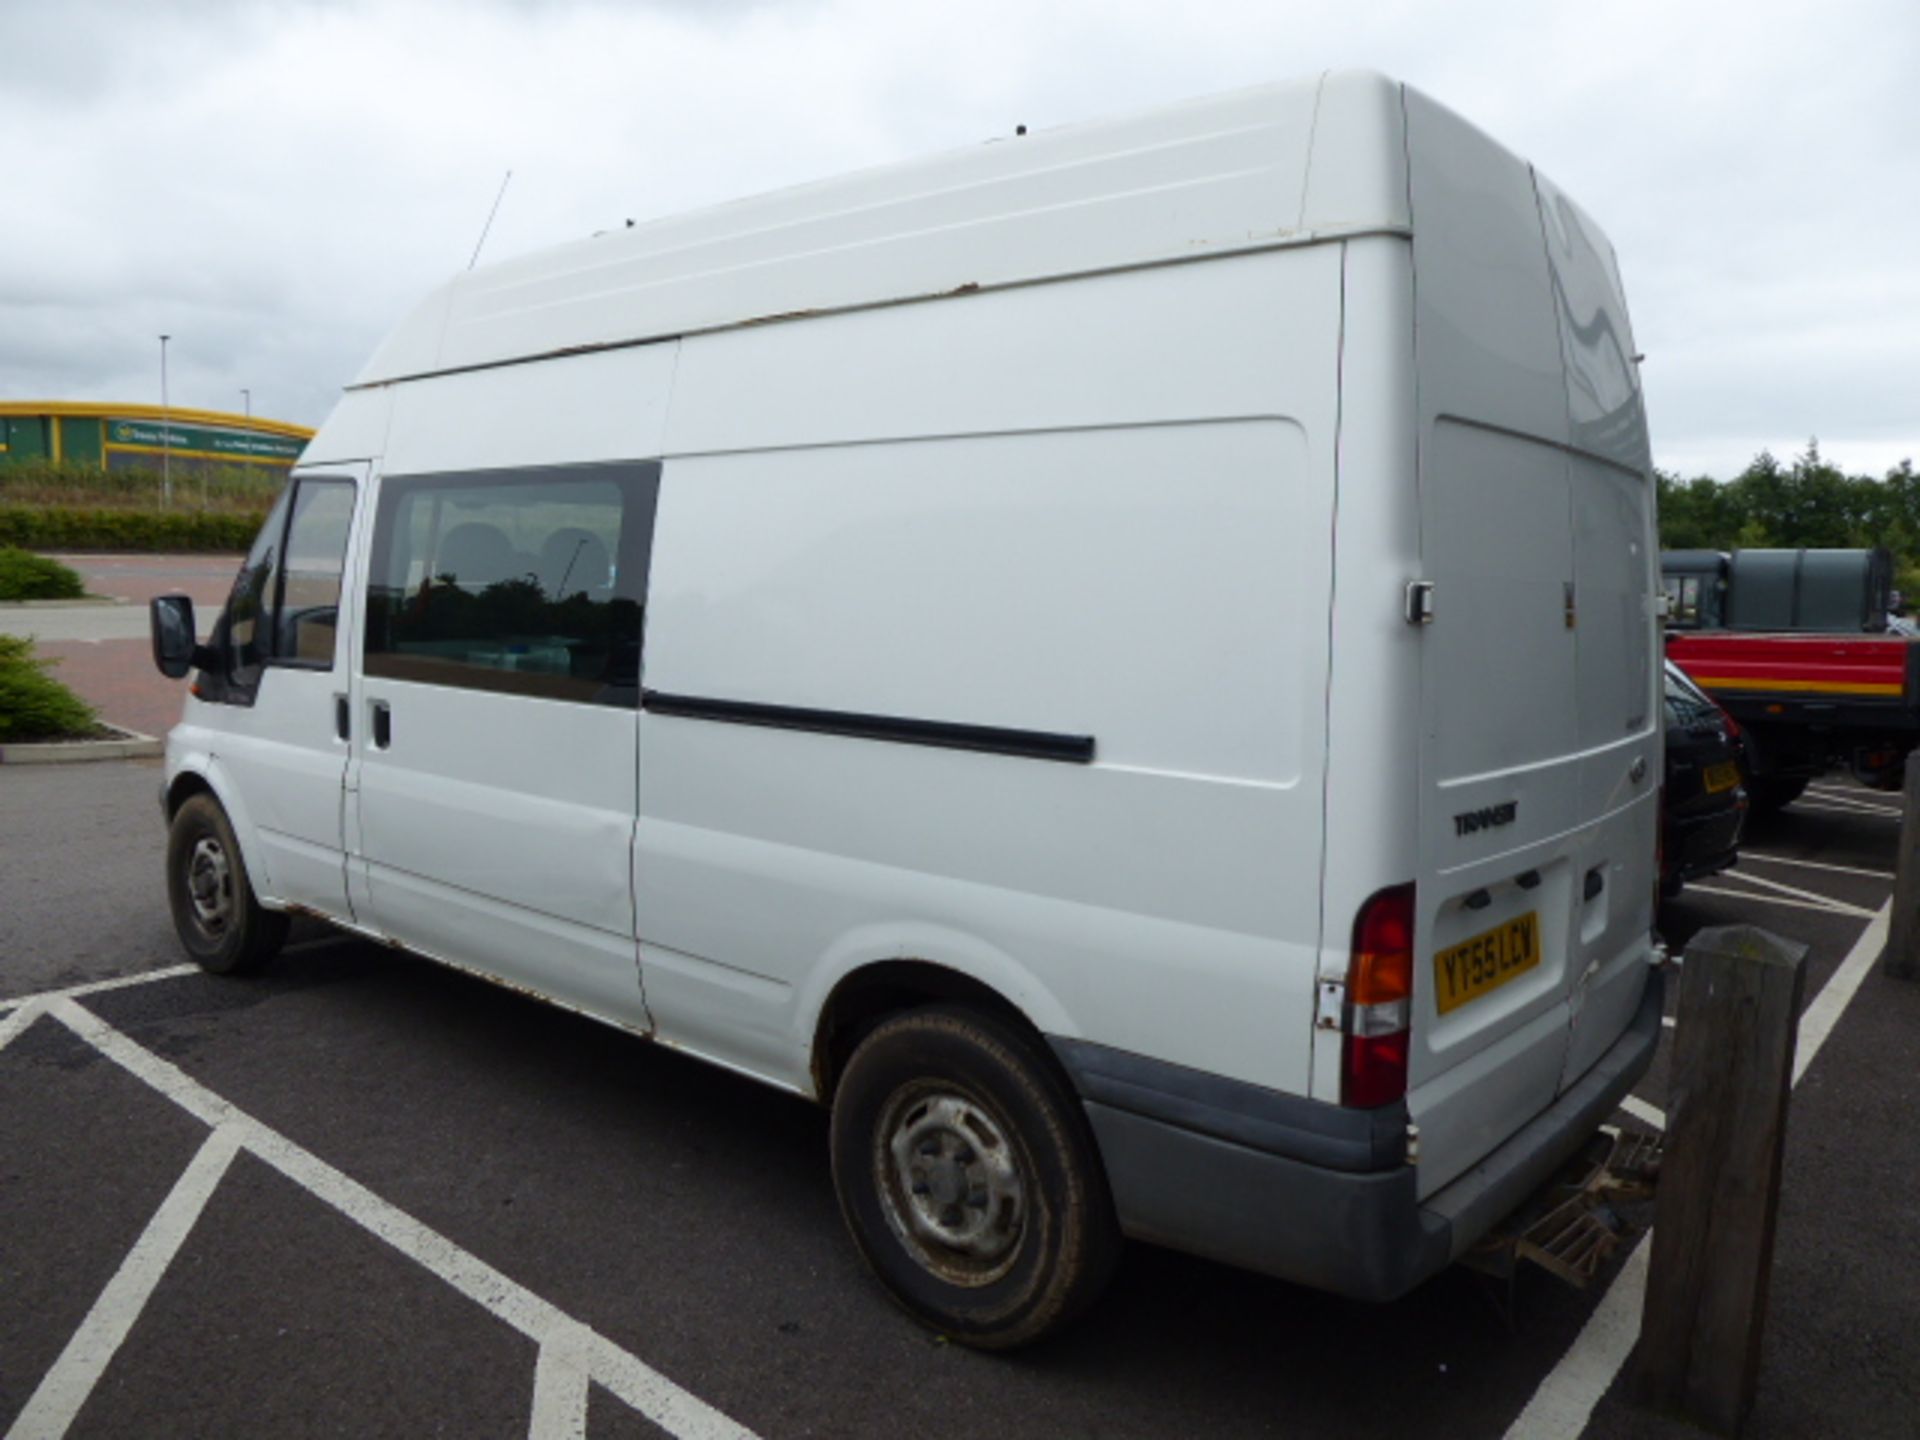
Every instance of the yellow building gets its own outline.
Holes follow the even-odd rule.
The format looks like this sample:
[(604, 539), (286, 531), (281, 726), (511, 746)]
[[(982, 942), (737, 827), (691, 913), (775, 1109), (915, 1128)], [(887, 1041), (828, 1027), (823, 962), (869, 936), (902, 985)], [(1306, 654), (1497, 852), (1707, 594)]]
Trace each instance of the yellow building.
[(40, 461), (64, 462), (106, 469), (161, 469), (163, 464), (189, 472), (210, 466), (253, 465), (286, 469), (295, 463), (315, 431), (291, 423), (214, 411), (135, 404), (45, 401), (0, 402), (0, 464)]

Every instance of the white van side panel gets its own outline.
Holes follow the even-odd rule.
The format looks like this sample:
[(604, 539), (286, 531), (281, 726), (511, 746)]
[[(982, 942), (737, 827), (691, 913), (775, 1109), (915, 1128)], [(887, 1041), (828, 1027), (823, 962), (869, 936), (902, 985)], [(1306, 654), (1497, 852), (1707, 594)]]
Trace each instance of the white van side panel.
[(666, 444), (668, 456), (868, 441), (1267, 416), (1292, 417), (1307, 426), (1316, 444), (1330, 443), (1335, 401), (1339, 246), (1325, 246), (1137, 271), (700, 337), (684, 342)]
[(342, 397), (329, 414), (322, 427), (303, 450), (300, 463), (304, 466), (376, 459), (384, 452), (394, 392), (390, 386), (376, 389), (350, 391)]
[(392, 387), (397, 397), (383, 470), (394, 475), (654, 458), (660, 455), (679, 344), (669, 342), (415, 381)]
[(649, 603), (645, 682), (650, 692), (1095, 736), (1095, 762), (1078, 765), (643, 713), (636, 887), (648, 1002), (662, 1037), (804, 1089), (817, 1007), (840, 977), (865, 962), (916, 957), (982, 975), (1046, 1029), (1297, 1092), (1305, 1091), (1317, 926), (1339, 253), (1332, 247), (1118, 276), (687, 341), (670, 424)]
[[(1377, 127), (1364, 123), (1352, 134), (1338, 120), (1365, 107), (1350, 101), (1323, 125), (1316, 122), (1319, 76), (1188, 102), (1133, 116), (1048, 130), (797, 187), (612, 232), (463, 274), (425, 301), (383, 343), (358, 378), (363, 385), (428, 371), (699, 332), (725, 326), (1072, 276), (1296, 241), (1336, 224), (1375, 228), (1404, 218), (1391, 184), (1359, 185), (1336, 194), (1340, 212), (1329, 220), (1307, 209), (1309, 154), (1325, 169), (1391, 173), (1398, 159), (1377, 146)], [(1342, 96), (1370, 96), (1377, 110), (1398, 88), (1378, 75), (1350, 74), (1331, 79)], [(1361, 196), (1385, 194), (1381, 208), (1354, 205)]]
[[(1363, 903), (1381, 888), (1415, 878), (1419, 860), (1416, 824), (1419, 766), (1421, 632), (1405, 620), (1405, 585), (1421, 574), (1413, 370), (1413, 263), (1410, 242), (1389, 236), (1347, 241), (1344, 252), (1338, 493), (1333, 533), (1334, 560), (1327, 735), (1338, 738), (1325, 755), (1326, 862), (1320, 976), (1344, 987), (1355, 920)], [(1340, 1097), (1341, 1031), (1315, 1029), (1312, 1098), (1337, 1103)]]

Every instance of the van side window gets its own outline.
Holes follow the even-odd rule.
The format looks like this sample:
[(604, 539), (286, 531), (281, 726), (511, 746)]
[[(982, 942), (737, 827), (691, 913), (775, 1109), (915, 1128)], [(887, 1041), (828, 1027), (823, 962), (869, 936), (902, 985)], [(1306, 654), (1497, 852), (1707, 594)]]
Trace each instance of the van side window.
[(364, 665), (369, 676), (505, 692), (549, 699), (632, 707), (638, 704), (642, 618), (659, 470), (653, 461), (445, 475), (388, 476), (383, 482), (370, 567)]
[(225, 612), (225, 645), (229, 661), (220, 698), (249, 704), (269, 649), (269, 620), (281, 546), (292, 490), (290, 486), (281, 496), (263, 524), (237, 576)]
[(333, 665), (337, 628), (337, 613), (346, 546), (354, 509), (355, 487), (344, 481), (304, 480), (297, 483), (291, 510), (280, 577), (271, 657), (278, 663), (329, 670)]

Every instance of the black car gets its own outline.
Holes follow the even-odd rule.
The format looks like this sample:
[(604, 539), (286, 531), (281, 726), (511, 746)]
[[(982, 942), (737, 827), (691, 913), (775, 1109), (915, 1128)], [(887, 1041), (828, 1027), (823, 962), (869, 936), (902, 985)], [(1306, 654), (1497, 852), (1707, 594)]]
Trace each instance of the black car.
[(1669, 898), (1678, 893), (1684, 882), (1724, 870), (1737, 860), (1737, 848), (1748, 807), (1743, 770), (1743, 745), (1737, 724), (1671, 662), (1664, 666), (1665, 761), (1660, 862), (1661, 894)]

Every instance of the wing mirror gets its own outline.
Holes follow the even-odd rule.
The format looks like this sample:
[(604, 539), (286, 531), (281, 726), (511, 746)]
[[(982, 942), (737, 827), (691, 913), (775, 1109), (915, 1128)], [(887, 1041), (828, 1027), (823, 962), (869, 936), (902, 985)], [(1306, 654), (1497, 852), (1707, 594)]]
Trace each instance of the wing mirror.
[(193, 605), (190, 597), (180, 594), (156, 596), (150, 602), (150, 627), (153, 659), (157, 669), (170, 679), (182, 678), (192, 668), (213, 669), (218, 665), (217, 652), (197, 643)]

